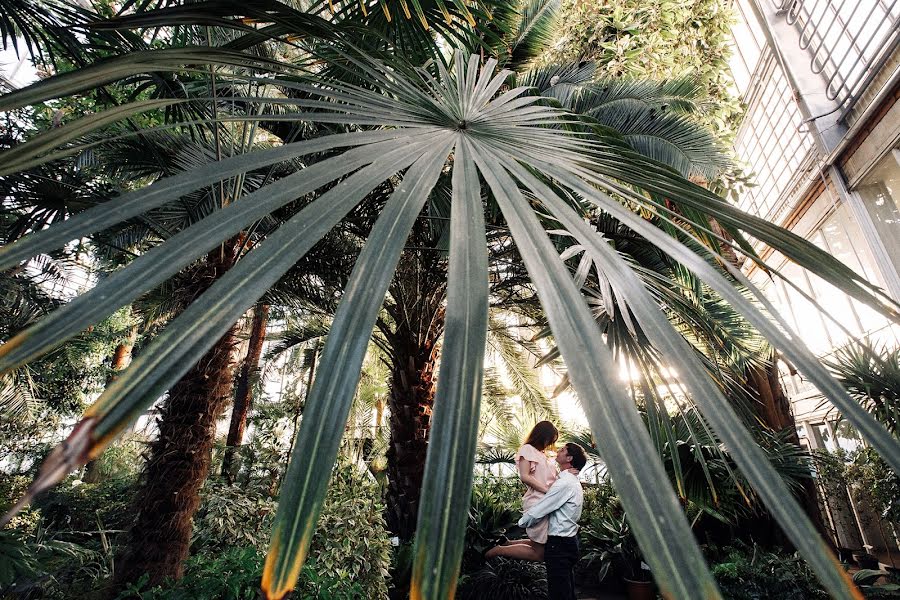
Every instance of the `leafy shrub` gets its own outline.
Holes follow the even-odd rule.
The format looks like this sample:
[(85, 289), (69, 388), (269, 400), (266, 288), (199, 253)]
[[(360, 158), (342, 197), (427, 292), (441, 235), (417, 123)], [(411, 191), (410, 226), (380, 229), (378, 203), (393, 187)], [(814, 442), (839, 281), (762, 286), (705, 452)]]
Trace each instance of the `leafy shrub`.
[(516, 525), (522, 513), (522, 486), (518, 481), (502, 478), (488, 478), (476, 482), (473, 488), (469, 511), (462, 568), (462, 573), (469, 573), (478, 569), (484, 564), (483, 555), (487, 550), (501, 542), (505, 536), (514, 537), (523, 531)]
[(856, 497), (870, 506), (882, 518), (896, 525), (900, 524), (900, 478), (874, 449), (868, 447), (860, 450), (854, 455), (853, 460), (846, 468), (846, 478), (853, 486)]
[(120, 594), (118, 599), (165, 600), (253, 600), (258, 599), (259, 580), (264, 558), (263, 554), (252, 548), (231, 548), (215, 554), (205, 554), (192, 557), (187, 562), (184, 577), (172, 586), (145, 589), (146, 577)]
[(820, 587), (813, 573), (806, 563), (796, 555), (762, 550), (758, 547), (749, 547), (741, 545), (724, 549), (720, 552), (711, 550), (712, 573), (720, 588), (724, 598), (731, 600), (760, 600), (772, 598), (787, 600), (824, 600), (829, 597)]
[[(863, 569), (853, 574), (852, 578), (854, 583), (858, 585), (865, 598), (869, 598), (883, 600), (891, 599), (895, 600), (900, 598), (900, 581), (895, 574), (880, 570), (875, 570)], [(886, 580), (886, 583), (877, 583)]]
[[(357, 584), (361, 590), (359, 598), (387, 598), (387, 581), (391, 556), (391, 547), (383, 516), (384, 510), (378, 486), (370, 479), (367, 473), (361, 473), (354, 467), (340, 465), (334, 472), (312, 543), (307, 564), (312, 572), (325, 579), (345, 582), (347, 590)], [(304, 576), (297, 597), (313, 597), (322, 589)]]
[(264, 490), (252, 486), (245, 488), (235, 486), (221, 480), (208, 480), (202, 491), (201, 505), (194, 519), (194, 535), (191, 547), (196, 551), (209, 551), (224, 548), (248, 546), (264, 550), (268, 543), (272, 520), (275, 512), (276, 502), (266, 494)]
[(37, 500), (35, 504), (40, 510), (47, 528), (59, 532), (63, 531), (76, 533), (97, 531), (99, 524), (109, 530), (126, 530), (134, 517), (131, 504), (131, 492), (134, 480), (127, 478), (107, 479), (95, 484), (85, 483), (73, 478), (69, 478)]
[[(0, 514), (4, 513), (16, 503), (24, 494), (31, 481), (29, 477), (18, 475), (0, 477)], [(34, 506), (29, 506), (16, 515), (4, 529), (9, 530), (15, 530), (22, 535), (28, 535), (33, 534), (40, 520), (40, 513)]]
[(80, 572), (87, 572), (99, 577), (103, 575), (103, 558), (99, 553), (74, 543), (45, 537), (45, 531), (39, 527), (33, 534), (23, 535), (17, 531), (0, 531), (0, 598), (71, 598), (63, 590)]
[(542, 600), (548, 598), (547, 591), (546, 570), (544, 564), (498, 557), (488, 562), (479, 570), (461, 579), (457, 594), (458, 600), (479, 600), (489, 598), (493, 600)]
[(615, 507), (620, 508), (619, 501), (611, 482), (608, 481), (596, 484), (582, 483), (584, 499), (582, 518), (606, 514)]
[[(174, 585), (144, 589), (146, 577), (117, 596), (117, 600), (256, 600), (259, 596), (259, 582), (265, 558), (263, 553), (252, 547), (226, 549), (219, 553), (194, 556), (187, 561), (185, 575)], [(334, 579), (316, 572), (312, 565), (308, 564), (303, 567), (295, 598), (316, 598), (322, 600), (354, 600), (369, 597), (359, 581), (349, 583), (344, 579)]]
[[(145, 582), (140, 582), (121, 595), (120, 599), (164, 600), (257, 600), (274, 501), (252, 487), (248, 490), (212, 481), (205, 488), (203, 505), (195, 527), (199, 553), (188, 560), (184, 577), (171, 585), (145, 589)], [(295, 597), (337, 600), (386, 598), (388, 570), (390, 559), (390, 544), (383, 519), (379, 488), (365, 475), (346, 465), (335, 471), (312, 542), (308, 559), (301, 572)]]

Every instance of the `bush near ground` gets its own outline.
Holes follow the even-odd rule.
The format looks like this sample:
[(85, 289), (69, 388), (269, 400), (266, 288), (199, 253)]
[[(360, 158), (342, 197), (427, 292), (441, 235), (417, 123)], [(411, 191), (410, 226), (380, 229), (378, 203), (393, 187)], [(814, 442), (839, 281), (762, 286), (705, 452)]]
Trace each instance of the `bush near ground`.
[[(124, 529), (130, 516), (130, 481), (115, 479), (87, 485), (73, 478), (37, 502), (36, 508), (22, 515), (22, 527), (6, 530), (0, 540), (0, 579), (0, 599), (15, 592), (15, 598), (92, 598), (101, 593), (110, 578), (116, 530)], [(210, 480), (204, 488), (202, 505), (195, 523), (195, 535), (184, 577), (171, 585), (147, 588), (145, 580), (131, 586), (118, 598), (149, 600), (256, 600), (276, 501), (265, 493), (265, 488), (251, 483), (235, 487), (219, 480)], [(366, 474), (349, 467), (335, 470), (295, 597), (327, 600), (376, 599), (387, 598), (391, 546), (382, 515), (383, 506), (377, 484)], [(19, 481), (4, 484), (2, 503), (22, 492)], [(101, 522), (106, 536), (98, 534)]]

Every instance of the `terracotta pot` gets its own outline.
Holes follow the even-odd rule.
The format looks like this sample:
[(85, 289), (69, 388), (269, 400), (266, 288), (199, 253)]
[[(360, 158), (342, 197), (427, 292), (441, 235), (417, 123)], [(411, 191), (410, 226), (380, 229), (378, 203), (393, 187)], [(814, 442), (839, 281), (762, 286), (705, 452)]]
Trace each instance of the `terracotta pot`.
[(653, 582), (649, 581), (635, 581), (625, 578), (627, 596), (629, 600), (656, 600), (656, 594)]

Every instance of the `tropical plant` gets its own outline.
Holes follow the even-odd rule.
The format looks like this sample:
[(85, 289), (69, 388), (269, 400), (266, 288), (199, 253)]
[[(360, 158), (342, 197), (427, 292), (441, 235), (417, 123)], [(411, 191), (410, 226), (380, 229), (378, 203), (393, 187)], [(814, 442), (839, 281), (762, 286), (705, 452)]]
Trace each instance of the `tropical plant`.
[(868, 448), (862, 448), (853, 455), (851, 461), (842, 465), (844, 469), (842, 480), (853, 487), (853, 494), (856, 499), (861, 501), (875, 511), (877, 515), (895, 526), (900, 525), (900, 478), (880, 456)]
[(579, 534), (586, 548), (582, 558), (589, 567), (596, 567), (598, 580), (603, 581), (613, 571), (625, 578), (635, 581), (650, 581), (649, 574), (642, 567), (643, 557), (624, 514), (613, 509), (599, 514), (591, 515), (586, 525), (581, 529)]
[(457, 597), (463, 600), (476, 600), (482, 598), (488, 598), (500, 600), (547, 600), (546, 571), (543, 564), (498, 557), (486, 563), (481, 569), (463, 577), (460, 583)]
[(738, 544), (728, 548), (711, 548), (709, 551), (713, 574), (725, 598), (736, 600), (760, 600), (773, 597), (797, 600), (806, 599), (815, 599), (824, 600), (828, 596), (816, 581), (808, 566), (795, 555)]
[(201, 506), (196, 515), (192, 548), (198, 551), (214, 552), (233, 547), (255, 547), (259, 550), (265, 549), (267, 532), (270, 527), (275, 508), (275, 501), (267, 495), (265, 490), (253, 485), (237, 487), (220, 480), (207, 480), (203, 490)]
[(55, 539), (40, 527), (34, 533), (23, 536), (18, 532), (0, 530), (0, 594), (4, 597), (30, 597), (46, 591), (60, 591), (62, 579), (70, 579), (73, 573), (90, 563), (95, 563), (100, 560), (99, 553), (75, 543)]
[[(95, 455), (162, 392), (176, 383), (272, 284), (371, 191), (388, 179), (397, 183), (359, 257), (332, 324), (317, 377), (307, 402), (281, 498), (262, 586), (268, 597), (281, 598), (294, 586), (306, 558), (327, 483), (322, 466), (334, 463), (372, 329), (410, 229), (452, 157), (447, 323), (414, 552), (412, 596), (432, 598), (452, 594), (462, 550), (462, 533), (471, 483), (488, 298), (483, 193), (502, 214), (541, 299), (557, 343), (638, 540), (664, 594), (676, 597), (719, 596), (673, 493), (659, 487), (666, 475), (632, 400), (617, 381), (618, 370), (583, 299), (536, 215), (537, 205), (583, 244), (658, 350), (666, 356), (745, 475), (834, 596), (852, 598), (851, 585), (706, 370), (649, 296), (633, 271), (581, 218), (566, 199), (576, 193), (661, 247), (734, 306), (816, 384), (894, 467), (900, 466), (899, 445), (831, 379), (808, 350), (788, 337), (732, 286), (739, 272), (721, 270), (716, 242), (705, 248), (680, 224), (671, 236), (608, 195), (614, 193), (669, 222), (690, 223), (691, 231), (705, 231), (704, 213), (713, 217), (749, 253), (739, 229), (770, 245), (831, 283), (895, 318), (895, 309), (867, 282), (809, 242), (734, 208), (657, 163), (625, 149), (568, 130), (574, 119), (519, 89), (500, 92), (509, 74), (494, 72), (495, 63), (457, 53), (448, 69), (439, 60), (419, 70), (398, 59), (387, 64), (331, 40), (327, 61), (337, 69), (351, 66), (366, 88), (310, 74), (301, 82), (283, 76), (266, 82), (306, 94), (300, 98), (253, 98), (253, 102), (296, 108), (281, 118), (375, 126), (220, 159), (120, 196), (113, 210), (102, 204), (0, 249), (0, 267), (8, 268), (29, 257), (171, 202), (185, 193), (270, 163), (347, 148), (213, 211), (201, 221), (165, 241), (1, 348), (0, 368), (8, 370), (29, 361), (95, 319), (160, 283), (278, 207), (341, 178), (341, 182), (307, 205), (237, 261), (150, 343), (86, 414), (67, 441), (47, 461), (30, 494), (52, 485), (65, 471)], [(136, 71), (182, 71), (186, 64), (216, 67), (218, 81), (246, 82), (258, 70), (297, 73), (293, 67), (238, 50), (258, 43), (260, 36), (312, 29), (313, 18), (272, 1), (265, 10), (222, 2), (156, 12), (111, 22), (108, 27), (159, 24), (176, 14), (182, 27), (213, 20), (243, 33), (228, 49), (176, 48), (132, 53), (54, 77), (0, 98), (1, 109), (10, 109), (113, 82)], [(91, 116), (3, 153), (5, 171), (21, 170), (74, 150), (60, 147), (117, 117), (178, 101), (122, 107)], [(256, 19), (272, 26), (251, 32), (231, 16)], [(220, 115), (220, 120), (261, 119), (252, 115)]]
[(826, 365), (851, 396), (855, 399), (890, 431), (896, 436), (900, 437), (900, 347), (891, 348), (885, 345), (879, 347), (864, 343), (852, 343), (837, 349), (825, 362)]
[[(900, 597), (900, 584), (896, 583), (896, 577), (886, 571), (866, 569), (862, 569), (853, 574), (853, 580), (860, 588), (866, 598), (896, 598)], [(887, 579), (888, 583), (878, 585), (877, 582), (883, 578)]]
[(603, 77), (629, 77), (641, 79), (673, 80), (688, 76), (701, 85), (704, 96), (713, 103), (712, 109), (703, 119), (725, 138), (736, 133), (736, 123), (743, 110), (731, 89), (732, 83), (727, 67), (731, 41), (730, 28), (733, 17), (731, 5), (725, 0), (681, 0), (670, 3), (649, 3), (638, 0), (585, 2), (565, 0), (560, 11), (560, 28), (565, 34), (543, 59), (558, 62), (574, 59), (595, 60), (601, 67)]
[(522, 489), (518, 481), (513, 479), (490, 478), (477, 480), (472, 489), (472, 496), (468, 511), (468, 522), (466, 527), (465, 544), (461, 569), (463, 573), (471, 573), (483, 566), (485, 562), (484, 555), (486, 551), (502, 542), (504, 538), (513, 537), (513, 531), (522, 531), (516, 526), (521, 514), (521, 501)]

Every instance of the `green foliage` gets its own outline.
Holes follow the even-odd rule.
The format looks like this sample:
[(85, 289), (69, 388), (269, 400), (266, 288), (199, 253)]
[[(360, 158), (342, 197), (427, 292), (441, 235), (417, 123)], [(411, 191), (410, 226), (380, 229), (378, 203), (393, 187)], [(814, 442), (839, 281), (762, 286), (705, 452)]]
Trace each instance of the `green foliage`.
[[(211, 479), (203, 489), (203, 504), (197, 516), (193, 549), (199, 553), (188, 560), (184, 577), (173, 585), (146, 589), (146, 579), (120, 595), (121, 599), (164, 600), (256, 600), (275, 502), (256, 486), (239, 487)], [(390, 544), (383, 520), (379, 489), (366, 475), (343, 463), (334, 473), (311, 547), (310, 556), (302, 570), (296, 593), (297, 598), (316, 598), (331, 600), (386, 598), (388, 570), (390, 562)]]
[[(27, 476), (5, 475), (0, 478), (0, 512), (4, 512), (11, 508), (25, 492), (31, 481)], [(40, 520), (40, 513), (34, 506), (29, 506), (13, 518), (4, 530), (16, 530), (21, 534), (33, 534)]]
[(255, 600), (258, 596), (258, 575), (262, 568), (263, 556), (254, 548), (229, 548), (219, 553), (211, 555), (205, 554), (193, 557), (186, 562), (185, 576), (172, 586), (146, 589), (146, 577), (130, 586), (118, 596), (118, 599), (164, 600)]
[(100, 477), (104, 479), (133, 480), (137, 478), (144, 461), (143, 453), (146, 448), (147, 437), (139, 433), (127, 434), (112, 444), (99, 456), (94, 461)]
[(841, 384), (852, 396), (890, 431), (896, 436), (900, 438), (900, 347), (890, 348), (886, 346), (874, 347), (867, 344), (853, 343), (840, 348), (825, 363)]
[(867, 446), (851, 454), (842, 450), (835, 452), (820, 450), (813, 453), (814, 462), (817, 475), (824, 483), (827, 489), (843, 489), (849, 486), (855, 501), (861, 502), (873, 510), (878, 515), (896, 526), (900, 524), (900, 478), (880, 456)]
[(724, 598), (731, 600), (760, 600), (774, 598), (789, 600), (824, 600), (829, 597), (818, 584), (812, 571), (802, 559), (795, 555), (764, 550), (758, 547), (749, 547), (741, 545), (720, 550), (712, 549), (710, 560), (713, 564), (712, 572), (722, 592)]
[(707, 97), (713, 101), (715, 108), (708, 114), (708, 122), (724, 142), (733, 134), (742, 111), (740, 105), (729, 91), (728, 59), (730, 34), (729, 28), (733, 18), (728, 0), (668, 0), (661, 2), (647, 2), (640, 0), (601, 0), (594, 2), (566, 0), (562, 8), (562, 29), (566, 34), (562, 41), (547, 55), (548, 60), (561, 61), (581, 58), (598, 62), (601, 76), (668, 80), (689, 77), (701, 84)]
[(38, 527), (33, 534), (25, 534), (12, 530), (0, 530), (0, 596), (7, 598), (7, 593), (15, 597), (33, 597), (36, 593), (39, 597), (52, 598), (67, 598), (72, 597), (62, 590), (66, 583), (82, 572), (97, 577), (103, 574), (102, 558), (99, 553), (75, 543), (50, 538), (42, 528)]
[[(100, 393), (111, 374), (110, 363), (117, 346), (135, 323), (129, 307), (125, 307), (33, 363), (0, 377), (0, 463), (4, 464), (4, 472), (31, 473), (61, 439), (64, 419), (80, 411)], [(119, 446), (110, 456), (100, 459), (108, 466), (126, 446)], [(130, 466), (129, 474), (133, 473), (136, 462), (120, 462), (122, 466)], [(4, 341), (10, 331), (0, 333), (0, 340)], [(49, 310), (56, 303), (50, 302), (43, 310)], [(117, 469), (106, 469), (110, 473)]]
[(611, 510), (612, 507), (619, 506), (618, 498), (616, 497), (615, 490), (610, 482), (607, 480), (600, 483), (592, 484), (582, 483), (584, 499), (583, 510), (583, 517), (599, 514), (604, 514)]
[[(146, 578), (132, 586), (118, 596), (118, 600), (256, 600), (259, 596), (259, 574), (262, 570), (264, 556), (257, 548), (231, 547), (216, 553), (198, 555), (187, 560), (185, 576), (173, 585), (145, 589)], [(297, 590), (296, 598), (316, 598), (322, 600), (357, 600), (386, 597), (386, 588), (379, 586), (368, 588), (362, 578), (353, 579), (345, 572), (325, 573), (309, 562), (303, 568)]]
[(580, 529), (579, 533), (582, 549), (582, 557), (588, 568), (597, 567), (599, 581), (603, 581), (612, 572), (632, 580), (647, 580), (647, 572), (641, 568), (642, 554), (621, 507), (615, 499), (610, 500), (590, 513)]
[(462, 600), (477, 600), (487, 598), (494, 600), (543, 600), (548, 598), (547, 594), (546, 571), (543, 564), (499, 557), (490, 561), (481, 569), (461, 579), (456, 597)]
[[(390, 559), (390, 543), (383, 517), (383, 507), (380, 497), (380, 489), (369, 478), (367, 473), (360, 473), (350, 466), (346, 465), (334, 472), (313, 539), (308, 560), (306, 566), (319, 577), (340, 581), (350, 589), (357, 585), (366, 593), (358, 597), (384, 598), (387, 594), (387, 582)], [(298, 589), (298, 597), (314, 597), (321, 586), (311, 579), (302, 579)]]
[(202, 490), (202, 504), (194, 519), (194, 535), (191, 548), (203, 552), (215, 552), (231, 547), (251, 547), (261, 551), (267, 544), (276, 502), (256, 486), (233, 486), (224, 481), (209, 479)]
[(35, 503), (49, 529), (75, 536), (80, 541), (84, 541), (84, 536), (97, 531), (99, 522), (106, 529), (116, 531), (126, 530), (133, 520), (133, 512), (131, 508), (131, 489), (134, 479), (108, 479), (95, 484), (85, 483), (71, 477), (39, 499)]
[[(863, 594), (867, 598), (878, 598), (882, 599), (893, 598), (893, 599), (900, 598), (900, 588), (896, 574), (889, 573), (881, 570), (862, 569), (852, 575), (852, 579), (854, 583), (858, 585)], [(878, 581), (887, 580), (887, 583), (878, 584)]]
[(900, 478), (881, 457), (868, 446), (859, 450), (854, 456), (852, 461), (846, 467), (846, 479), (853, 487), (854, 498), (861, 500), (875, 510), (877, 514), (895, 525), (900, 525)]
[(4, 530), (0, 532), (0, 592), (22, 577), (31, 577), (40, 571), (37, 558), (22, 536), (16, 533)]
[(476, 481), (473, 487), (469, 511), (462, 565), (462, 573), (471, 573), (485, 564), (484, 552), (502, 542), (507, 533), (514, 537), (513, 531), (521, 532), (516, 523), (522, 514), (522, 496), (524, 492), (522, 484), (515, 478), (487, 477)]

